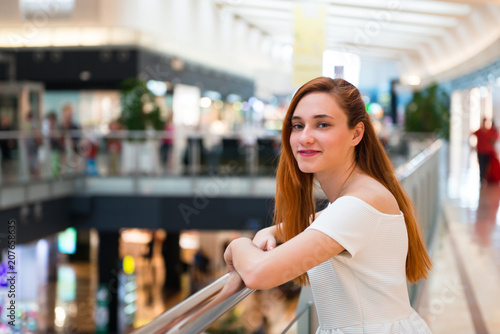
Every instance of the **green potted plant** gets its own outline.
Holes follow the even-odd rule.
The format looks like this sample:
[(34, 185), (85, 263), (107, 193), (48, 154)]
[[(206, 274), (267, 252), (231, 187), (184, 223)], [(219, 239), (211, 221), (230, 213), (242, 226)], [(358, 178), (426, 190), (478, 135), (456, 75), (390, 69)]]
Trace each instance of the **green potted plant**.
[(415, 92), (412, 100), (405, 109), (405, 132), (430, 133), (437, 134), (445, 139), (449, 139), (450, 117), (450, 98), (447, 92), (442, 89), (435, 83), (419, 91)]
[(122, 113), (119, 122), (126, 130), (138, 130), (143, 131), (149, 128), (157, 130), (164, 130), (165, 122), (161, 119), (160, 108), (156, 102), (156, 97), (147, 87), (146, 83), (138, 79), (130, 78), (122, 81), (120, 93), (121, 97)]
[[(158, 130), (164, 130), (165, 123), (161, 118), (161, 111), (159, 106), (156, 102), (156, 97), (147, 87), (145, 82), (135, 78), (125, 79), (121, 84), (120, 89), (122, 112), (118, 121), (124, 130), (135, 131)], [(155, 172), (159, 172), (158, 140), (154, 138), (147, 140), (144, 132), (135, 138), (133, 136), (123, 141), (122, 168), (125, 173), (130, 172), (143, 172), (148, 173)]]

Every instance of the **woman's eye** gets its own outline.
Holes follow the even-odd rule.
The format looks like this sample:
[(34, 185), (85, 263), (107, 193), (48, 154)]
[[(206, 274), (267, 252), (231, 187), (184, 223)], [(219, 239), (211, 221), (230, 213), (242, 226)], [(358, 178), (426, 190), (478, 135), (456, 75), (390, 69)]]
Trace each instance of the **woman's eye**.
[(317, 125), (319, 126), (317, 127), (322, 128), (326, 128), (330, 125), (326, 123), (321, 123)]
[(292, 129), (301, 129), (303, 128), (302, 124), (292, 124)]

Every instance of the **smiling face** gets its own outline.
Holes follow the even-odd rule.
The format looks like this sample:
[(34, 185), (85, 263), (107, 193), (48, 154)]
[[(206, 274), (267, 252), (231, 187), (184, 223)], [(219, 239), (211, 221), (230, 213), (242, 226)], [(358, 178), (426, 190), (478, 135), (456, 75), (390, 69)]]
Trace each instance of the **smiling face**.
[(291, 127), (290, 142), (291, 148), (300, 170), (305, 173), (317, 173), (331, 172), (343, 166), (349, 166), (354, 160), (354, 149), (362, 137), (362, 130), (360, 134), (357, 127), (349, 130), (347, 116), (332, 96), (326, 93), (317, 92), (309, 94), (303, 97), (297, 105), (291, 119)]

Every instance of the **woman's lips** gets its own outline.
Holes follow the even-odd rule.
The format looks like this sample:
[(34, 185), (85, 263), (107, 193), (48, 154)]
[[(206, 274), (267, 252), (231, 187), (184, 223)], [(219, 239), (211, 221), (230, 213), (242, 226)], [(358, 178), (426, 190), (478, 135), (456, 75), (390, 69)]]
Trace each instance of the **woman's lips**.
[(298, 152), (300, 153), (299, 154), (304, 157), (310, 157), (316, 155), (320, 153), (320, 151), (308, 150), (302, 150)]

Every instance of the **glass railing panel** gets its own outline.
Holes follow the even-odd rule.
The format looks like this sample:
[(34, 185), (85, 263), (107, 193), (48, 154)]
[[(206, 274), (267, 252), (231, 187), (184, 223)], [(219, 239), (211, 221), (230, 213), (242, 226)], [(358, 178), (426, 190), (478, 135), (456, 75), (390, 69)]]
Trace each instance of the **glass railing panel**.
[[(214, 175), (235, 176), (274, 176), (278, 165), (281, 140), (280, 136), (245, 137), (236, 135), (220, 136), (206, 136), (191, 132), (180, 133), (176, 135), (163, 131), (136, 131), (91, 129), (66, 131), (45, 129), (44, 131), (1, 131), (0, 140), (3, 155), (1, 175), (3, 182), (20, 182), (39, 179), (58, 179), (84, 175), (96, 177), (145, 176), (159, 177), (180, 176), (210, 176)], [(409, 134), (404, 145), (406, 149), (393, 149), (388, 153), (394, 166), (398, 167), (423, 150), (434, 137)]]
[(288, 326), (283, 330), (282, 334), (309, 334), (310, 332), (311, 322), (312, 302), (308, 302), (301, 310), (297, 310), (297, 314)]

